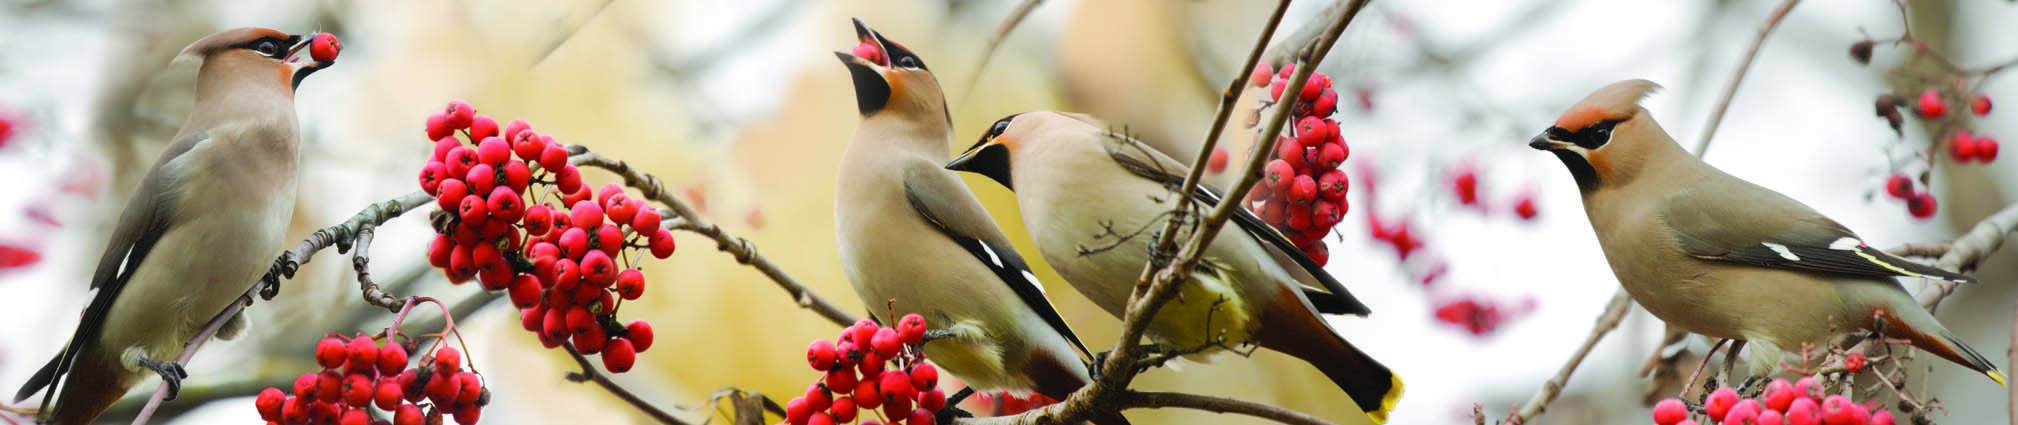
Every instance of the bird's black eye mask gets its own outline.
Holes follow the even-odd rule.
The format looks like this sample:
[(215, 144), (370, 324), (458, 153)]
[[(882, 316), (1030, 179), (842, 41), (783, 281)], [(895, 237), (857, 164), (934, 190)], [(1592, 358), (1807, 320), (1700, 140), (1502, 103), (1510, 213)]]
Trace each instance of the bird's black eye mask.
[(291, 36), (285, 39), (270, 36), (237, 45), (233, 47), (252, 51), (266, 57), (277, 60), (285, 60), (291, 52), (290, 48), (298, 44), (301, 40), (301, 36)]
[(1550, 139), (1571, 143), (1587, 150), (1597, 149), (1607, 144), (1612, 138), (1614, 127), (1623, 120), (1606, 120), (1586, 127), (1576, 132), (1571, 132), (1559, 127), (1550, 127), (1546, 131)]

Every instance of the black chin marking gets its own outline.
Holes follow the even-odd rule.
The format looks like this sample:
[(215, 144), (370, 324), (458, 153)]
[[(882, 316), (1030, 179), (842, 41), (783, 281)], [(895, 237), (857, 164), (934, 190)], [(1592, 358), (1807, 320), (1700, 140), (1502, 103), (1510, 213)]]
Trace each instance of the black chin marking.
[(851, 74), (856, 94), (856, 98), (860, 115), (865, 117), (870, 116), (878, 112), (886, 106), (892, 94), (892, 90), (890, 86), (877, 71), (868, 67), (851, 63), (847, 65)]
[(980, 174), (988, 177), (1014, 192), (1009, 165), (1009, 153), (1006, 145), (994, 144), (981, 147), (970, 154), (971, 156), (960, 168), (961, 170)]
[(322, 65), (313, 65), (313, 66), (301, 68), (295, 71), (292, 77), (291, 85), (291, 89), (298, 89), (299, 85), (311, 74), (322, 69)]
[(1600, 178), (1592, 165), (1583, 157), (1573, 152), (1558, 149), (1549, 151), (1560, 159), (1572, 175), (1581, 190), (1587, 192), (1595, 190), (1600, 182)]

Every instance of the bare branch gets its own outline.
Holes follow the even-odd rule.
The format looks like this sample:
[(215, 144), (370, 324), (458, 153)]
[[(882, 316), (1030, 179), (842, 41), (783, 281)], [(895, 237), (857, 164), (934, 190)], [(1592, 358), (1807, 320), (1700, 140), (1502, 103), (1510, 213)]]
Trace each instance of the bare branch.
[(1785, 0), (1772, 12), (1761, 26), (1756, 37), (1735, 70), (1732, 78), (1720, 96), (1719, 100), (1697, 141), (1694, 151), (1700, 158), (1706, 152), (1712, 138), (1750, 66), (1768, 36), (1800, 0)]
[(589, 151), (583, 145), (570, 146), (570, 163), (579, 166), (600, 168), (621, 176), (627, 186), (639, 190), (641, 195), (669, 208), (685, 225), (678, 228), (712, 238), (716, 243), (718, 249), (728, 253), (740, 263), (751, 266), (773, 281), (795, 299), (800, 307), (813, 310), (837, 325), (845, 327), (853, 324), (858, 318), (813, 292), (770, 260), (757, 252), (755, 245), (746, 239), (728, 233), (710, 222), (697, 211), (666, 188), (661, 180), (655, 176), (638, 171), (623, 161), (605, 157)]
[(1590, 334), (1584, 343), (1552, 378), (1545, 382), (1542, 389), (1528, 402), (1520, 407), (1515, 414), (1503, 423), (1525, 423), (1543, 413), (1548, 405), (1556, 399), (1574, 371), (1602, 338), (1617, 327), (1632, 305), (1630, 297), (1622, 288), (1613, 297), (1597, 320)]
[(579, 383), (584, 382), (593, 382), (605, 390), (618, 397), (640, 411), (645, 413), (661, 423), (683, 425), (689, 424), (677, 418), (615, 382), (601, 372), (569, 342), (562, 345), (582, 370), (578, 372), (569, 372), (567, 376), (568, 380)]
[[(1932, 266), (1965, 274), (1972, 273), (1982, 259), (1986, 258), (2000, 248), (2008, 235), (2018, 230), (2018, 204), (2013, 204), (1977, 223), (1971, 230), (1949, 243), (1939, 258)], [(1941, 301), (1954, 292), (1958, 283), (1933, 280), (1927, 288), (1915, 296), (1916, 300), (1931, 312), (1935, 310)], [(1932, 252), (1910, 245), (1890, 251), (1896, 254), (1903, 252)]]
[(971, 73), (962, 92), (961, 99), (971, 98), (971, 94), (981, 76), (987, 69), (987, 65), (995, 52), (1010, 33), (1044, 1), (1042, 0), (1023, 0), (1010, 14), (991, 37)]

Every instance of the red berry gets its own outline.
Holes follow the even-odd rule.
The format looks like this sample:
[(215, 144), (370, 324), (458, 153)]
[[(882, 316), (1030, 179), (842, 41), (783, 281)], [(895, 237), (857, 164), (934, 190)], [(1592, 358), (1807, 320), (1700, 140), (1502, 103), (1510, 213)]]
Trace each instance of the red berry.
[(589, 251), (588, 246), (589, 237), (587, 231), (580, 228), (570, 228), (562, 232), (556, 244), (563, 259), (577, 259), (584, 258)]
[(1670, 398), (1661, 401), (1654, 406), (1652, 416), (1653, 420), (1656, 425), (1675, 425), (1687, 419), (1688, 409), (1681, 400)]
[(504, 177), (507, 185), (516, 192), (522, 192), (526, 190), (531, 181), (531, 171), (523, 162), (513, 161), (507, 161), (499, 171)]
[(1767, 410), (1786, 411), (1791, 403), (1799, 396), (1792, 385), (1784, 379), (1774, 379), (1768, 383), (1759, 398)]
[(1257, 64), (1250, 76), (1249, 83), (1256, 87), (1266, 87), (1274, 77), (1274, 71), (1270, 64), (1264, 62)]
[[(560, 306), (553, 306), (550, 301), (549, 309), (542, 321), (543, 334), (555, 340), (566, 340), (574, 335), (568, 326), (566, 317), (568, 312), (575, 308), (571, 304)], [(563, 291), (549, 291), (550, 299), (572, 300), (563, 295)]]
[(571, 212), (571, 223), (574, 227), (584, 229), (594, 229), (600, 227), (603, 223), (605, 215), (602, 208), (593, 202), (587, 201), (573, 203), (570, 208)]
[(470, 138), (474, 140), (485, 140), (492, 137), (498, 136), (499, 127), (494, 119), (488, 116), (482, 115), (477, 115), (473, 119), (470, 129)]
[(429, 161), (422, 169), (418, 177), (418, 181), (423, 191), (431, 195), (438, 195), (440, 183), (449, 178), (446, 165), (438, 161)]
[(508, 143), (499, 137), (492, 136), (492, 137), (481, 139), (476, 150), (478, 157), (478, 161), (483, 164), (491, 164), (494, 168), (511, 159), (512, 151)]
[(830, 409), (833, 419), (840, 423), (846, 423), (853, 422), (856, 417), (857, 411), (857, 406), (851, 397), (842, 397), (834, 400)]
[(1998, 142), (1993, 138), (1985, 136), (1976, 138), (1977, 151), (1976, 154), (1977, 159), (1985, 163), (1994, 162), (1998, 153), (2000, 147)]
[(893, 358), (901, 348), (902, 338), (895, 330), (887, 328), (878, 328), (870, 341), (870, 346), (878, 357), (884, 359)]
[(348, 406), (363, 407), (371, 405), (376, 388), (369, 379), (361, 375), (348, 375), (341, 384), (342, 402)]
[(1336, 202), (1343, 200), (1349, 189), (1349, 178), (1342, 170), (1330, 169), (1317, 178), (1317, 191), (1323, 199)]
[(1311, 210), (1312, 230), (1322, 233), (1328, 233), (1336, 224), (1342, 220), (1343, 211), (1340, 206), (1344, 201), (1319, 200), (1312, 203)]
[(623, 233), (619, 228), (617, 223), (612, 223), (595, 228), (595, 236), (598, 241), (598, 246), (601, 251), (614, 258), (622, 255)]
[(909, 412), (913, 409), (914, 403), (911, 398), (891, 398), (886, 396), (886, 399), (883, 404), (883, 408), (884, 414), (888, 417), (899, 418), (908, 416)]
[(1931, 119), (1937, 119), (1942, 117), (1945, 113), (1947, 106), (1941, 97), (1939, 92), (1933, 89), (1927, 89), (1921, 95), (1918, 100), (1917, 111), (1921, 116)]
[(468, 184), (470, 195), (487, 196), (497, 184), (495, 167), (489, 164), (482, 164), (480, 163), (472, 166), (469, 170), (463, 177), (464, 182)]
[[(508, 140), (519, 140), (518, 134), (530, 129), (530, 124), (521, 119), (514, 119), (504, 125), (502, 135)], [(537, 150), (534, 156), (537, 157)], [(530, 160), (533, 158), (524, 158)]]
[(1758, 417), (1761, 412), (1760, 405), (1757, 400), (1751, 399), (1743, 399), (1731, 408), (1722, 419), (1722, 423), (1737, 425), (1735, 424), (1755, 425)]
[(460, 395), (461, 385), (452, 375), (434, 375), (425, 386), (426, 397), (436, 405), (452, 405)]
[[(1896, 420), (1892, 414), (1885, 410), (1879, 410), (1870, 417), (1869, 425), (1896, 425)], [(1983, 110), (1988, 111), (1986, 106)]]
[(468, 129), (473, 121), (475, 112), (474, 108), (467, 102), (462, 100), (453, 100), (448, 103), (443, 113), (445, 117), (445, 124), (450, 128), (454, 130)]
[(437, 198), (437, 206), (441, 209), (447, 211), (454, 211), (458, 209), (462, 199), (468, 195), (468, 187), (465, 182), (458, 178), (451, 178), (442, 181), (439, 185), (439, 190), (436, 194)]
[[(629, 197), (623, 191), (622, 185), (612, 182), (605, 184), (596, 190), (595, 195), (599, 205), (607, 210), (613, 208), (617, 199)], [(619, 216), (612, 214), (613, 219)]]
[(1860, 351), (1850, 351), (1845, 355), (1844, 364), (1845, 368), (1851, 373), (1856, 373), (1861, 371), (1865, 364), (1867, 359), (1865, 354)]
[(425, 130), (428, 140), (439, 140), (448, 137), (452, 134), (452, 130), (446, 125), (447, 117), (440, 114), (431, 115), (426, 119)]
[(1820, 425), (1821, 417), (1818, 405), (1810, 398), (1796, 398), (1789, 406), (1785, 413), (1785, 424), (1790, 425)]
[[(326, 369), (332, 369), (343, 366), (347, 360), (348, 350), (344, 342), (336, 338), (326, 338), (317, 343), (315, 351), (317, 363)], [(301, 391), (297, 391), (298, 396)]]
[(527, 208), (524, 215), (526, 235), (535, 237), (544, 235), (553, 228), (552, 215), (552, 208), (545, 205), (534, 205)]
[(456, 349), (452, 347), (443, 347), (438, 349), (435, 354), (434, 366), (436, 370), (437, 375), (454, 375), (460, 372), (462, 359), (461, 353)]
[[(880, 64), (884, 63), (883, 55), (880, 49), (876, 44), (869, 42), (862, 42), (850, 50), (852, 55), (870, 62)], [(803, 425), (795, 423), (794, 425)]]
[(1937, 208), (1937, 201), (1931, 194), (1923, 192), (1917, 194), (1913, 197), (1907, 200), (1907, 207), (1910, 215), (1919, 219), (1926, 219), (1931, 217), (1935, 212)]
[(837, 361), (835, 348), (833, 343), (824, 339), (817, 339), (812, 342), (807, 350), (807, 359), (811, 367), (817, 371), (827, 371), (833, 368)]
[(583, 256), (580, 266), (583, 282), (599, 288), (607, 288), (616, 281), (619, 271), (618, 267), (615, 263), (603, 250), (592, 250)]
[(1286, 161), (1281, 159), (1270, 160), (1265, 169), (1265, 183), (1273, 190), (1277, 192), (1286, 192), (1290, 183), (1294, 178), (1296, 174), (1293, 167)]
[(423, 425), (424, 421), (424, 416), (421, 409), (416, 405), (407, 404), (399, 406), (394, 416), (394, 425)]
[(457, 147), (462, 146), (461, 141), (454, 137), (444, 137), (434, 141), (434, 149), (433, 153), (430, 157), (430, 161), (442, 162), (446, 163), (447, 153)]
[(832, 394), (827, 389), (816, 383), (809, 386), (806, 391), (804, 397), (809, 408), (816, 412), (826, 411), (831, 407), (833, 400)]
[(463, 373), (455, 375), (461, 387), (456, 400), (458, 404), (474, 404), (481, 395), (483, 389), (480, 377), (474, 373)]
[(308, 420), (310, 403), (307, 398), (295, 397), (289, 397), (283, 401), (281, 410), (283, 422), (290, 423), (304, 423)]
[(1914, 194), (1914, 186), (1912, 180), (1904, 174), (1898, 173), (1893, 173), (1887, 180), (1885, 186), (1888, 194), (1897, 199), (1910, 199)]
[(1329, 255), (1328, 248), (1324, 243), (1312, 243), (1302, 248), (1305, 255), (1320, 266), (1327, 264)]
[(1311, 103), (1311, 114), (1320, 117), (1326, 117), (1330, 116), (1335, 112), (1338, 99), (1338, 95), (1334, 90), (1327, 88), (1321, 92), (1317, 98)]
[(910, 425), (936, 425), (936, 419), (930, 410), (920, 408), (914, 410), (909, 414), (905, 424)]
[(258, 395), (255, 401), (255, 407), (263, 419), (270, 421), (279, 421), (281, 417), (281, 413), (282, 405), (286, 399), (284, 392), (277, 388), (270, 387), (261, 391)]
[(588, 310), (585, 306), (577, 305), (570, 308), (565, 316), (565, 320), (571, 333), (578, 335), (590, 332), (594, 329), (600, 328), (595, 319), (595, 315)]
[(943, 390), (935, 388), (921, 393), (919, 399), (919, 407), (926, 410), (937, 411), (943, 409), (946, 405), (946, 396)]
[(1841, 395), (1831, 395), (1825, 399), (1821, 406), (1821, 416), (1824, 422), (1829, 425), (1864, 425), (1856, 420), (1856, 411), (1861, 411), (1862, 407), (1857, 405)]
[(315, 400), (327, 403), (335, 403), (341, 400), (343, 397), (342, 389), (343, 375), (333, 370), (326, 370), (317, 375), (315, 385)]
[(318, 62), (330, 62), (335, 60), (339, 55), (341, 48), (339, 40), (333, 34), (321, 33), (314, 36), (310, 42), (310, 53), (312, 59)]
[[(608, 335), (597, 326), (593, 326), (575, 331), (571, 339), (574, 346), (583, 354), (593, 355), (601, 353), (605, 347), (609, 339)], [(577, 306), (570, 309), (581, 309), (581, 306)]]
[(548, 146), (540, 137), (539, 133), (520, 129), (520, 132), (505, 135), (504, 139), (509, 143), (515, 156), (521, 160), (537, 163)]
[(1261, 204), (1260, 210), (1255, 214), (1265, 222), (1273, 224), (1281, 224), (1285, 221), (1286, 209), (1286, 202), (1279, 199), (1273, 199)]
[(1465, 205), (1477, 205), (1478, 201), (1477, 190), (1477, 176), (1475, 172), (1469, 169), (1460, 170), (1453, 178), (1452, 183), (1453, 187), (1456, 192), (1460, 202)]
[(662, 228), (656, 233), (651, 236), (648, 241), (651, 254), (656, 258), (662, 259), (667, 258), (676, 251), (676, 242), (670, 231)]
[(1295, 65), (1294, 63), (1287, 63), (1279, 69), (1276, 77), (1279, 79), (1287, 79), (1294, 75)]
[(538, 156), (538, 162), (542, 169), (550, 171), (550, 172), (564, 168), (568, 165), (567, 161), (569, 156), (565, 148), (557, 144), (545, 144)]
[(468, 175), (470, 169), (480, 163), (478, 158), (477, 151), (467, 146), (458, 145), (447, 152), (444, 158), (444, 163), (448, 168), (449, 175), (455, 177), (460, 177)]
[(1328, 80), (1323, 74), (1317, 73), (1312, 73), (1304, 86), (1303, 85), (1299, 98), (1305, 101), (1315, 100), (1323, 89), (1327, 88), (1328, 84)]
[(1536, 205), (1532, 195), (1523, 195), (1516, 203), (1514, 210), (1517, 216), (1523, 220), (1533, 220), (1538, 214)]
[(927, 329), (925, 319), (920, 315), (914, 313), (903, 316), (898, 323), (898, 332), (902, 343), (908, 345), (917, 344), (921, 342)]
[(511, 188), (502, 186), (492, 189), (485, 203), (486, 209), (494, 219), (501, 220), (507, 223), (516, 223), (524, 217), (525, 207), (518, 193)]
[[(1312, 209), (1299, 204), (1288, 208), (1286, 223), (1289, 227), (1297, 231), (1306, 231), (1317, 230), (1312, 227)], [(1301, 176), (1298, 178), (1309, 178), (1306, 176)]]
[(808, 419), (807, 425), (835, 425), (836, 423), (834, 419), (827, 412), (815, 412)]
[(624, 338), (629, 339), (636, 352), (643, 352), (648, 350), (652, 346), (653, 338), (653, 332), (650, 324), (642, 320), (630, 322), (626, 327), (626, 331)]
[(614, 373), (625, 373), (631, 369), (635, 361), (636, 351), (630, 340), (620, 337), (612, 339), (606, 345), (602, 354), (603, 363), (608, 370)]
[(1976, 140), (1972, 134), (1967, 131), (1959, 131), (1954, 136), (1949, 144), (1951, 156), (1955, 162), (1962, 163), (1967, 162), (1976, 158), (1978, 152)]
[(1992, 110), (1992, 104), (1991, 100), (1987, 95), (1981, 94), (1976, 94), (1971, 100), (1971, 107), (1974, 114), (1980, 117), (1985, 116)]
[(635, 213), (634, 217), (630, 223), (634, 232), (643, 235), (652, 235), (658, 232), (662, 223), (662, 218), (657, 210), (646, 208)]
[(586, 195), (581, 192), (582, 186), (581, 176), (579, 170), (574, 165), (565, 165), (555, 172), (556, 188), (566, 195)]
[(1229, 155), (1224, 148), (1215, 148), (1208, 158), (1207, 167), (1207, 171), (1216, 174), (1224, 172), (1227, 167), (1229, 159)]
[(339, 425), (370, 425), (371, 419), (369, 415), (363, 410), (353, 408), (343, 412), (336, 423)]
[(1296, 141), (1303, 147), (1316, 147), (1329, 138), (1327, 131), (1329, 127), (1320, 118), (1313, 116), (1305, 116), (1295, 123)]
[(879, 381), (880, 376), (864, 376), (857, 385), (851, 396), (861, 408), (874, 409), (882, 405), (885, 399), (879, 389)]
[(395, 375), (405, 370), (408, 360), (408, 354), (403, 346), (389, 341), (386, 345), (378, 350), (376, 366), (382, 375)]
[[(1306, 204), (1314, 200), (1318, 195), (1318, 186), (1316, 181), (1309, 175), (1301, 175), (1296, 176), (1286, 193), (1289, 201), (1299, 205)], [(1292, 208), (1292, 212), (1296, 209)]]
[(1287, 85), (1287, 79), (1276, 79), (1270, 86), (1271, 99), (1279, 102), (1281, 98), (1282, 94), (1285, 90)]
[(910, 373), (913, 388), (919, 390), (929, 390), (936, 389), (939, 377), (935, 366), (929, 363), (925, 363), (914, 366)]
[(865, 318), (859, 320), (851, 326), (852, 332), (852, 339), (858, 346), (867, 347), (872, 340), (876, 332), (880, 327), (876, 322), (870, 319)]
[(1728, 387), (1724, 387), (1714, 390), (1704, 402), (1705, 411), (1713, 421), (1723, 417), (1733, 407), (1738, 403), (1740, 397), (1735, 390)]
[(1317, 148), (1317, 154), (1314, 160), (1318, 169), (1325, 170), (1334, 170), (1338, 168), (1347, 157), (1347, 151), (1343, 144), (1324, 143)]
[(347, 365), (350, 370), (359, 370), (376, 369), (379, 355), (379, 346), (370, 338), (361, 336), (351, 340), (347, 346)]
[(473, 425), (477, 423), (481, 414), (481, 408), (473, 404), (466, 403), (457, 405), (453, 410), (454, 421), (459, 425)]

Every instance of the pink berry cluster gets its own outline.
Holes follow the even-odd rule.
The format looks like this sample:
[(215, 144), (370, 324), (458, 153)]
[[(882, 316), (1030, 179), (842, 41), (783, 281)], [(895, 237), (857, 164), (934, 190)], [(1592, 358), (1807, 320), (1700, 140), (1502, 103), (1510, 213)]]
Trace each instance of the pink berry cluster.
[(613, 183), (592, 192), (584, 186), (579, 170), (568, 162), (569, 153), (550, 136), (537, 133), (523, 120), (513, 120), (500, 129), (493, 118), (477, 114), (467, 102), (453, 100), (442, 113), (427, 118), (427, 134), (435, 143), (434, 154), (420, 172), (419, 183), (448, 213), (428, 251), (431, 265), (443, 269), (453, 283), (477, 279), (485, 290), (506, 292), (520, 310), (524, 328), (535, 333), (543, 345), (551, 349), (569, 342), (584, 354), (601, 354), (605, 368), (620, 374), (632, 368), (636, 354), (649, 348), (653, 340), (650, 325), (642, 320), (623, 325), (615, 319), (619, 299), (638, 300), (645, 288), (644, 274), (636, 267), (644, 252), (662, 260), (675, 252), (675, 242), (657, 210)]
[(1889, 176), (1885, 185), (1887, 194), (1896, 199), (1904, 201), (1909, 214), (1918, 219), (1926, 219), (1932, 217), (1937, 207), (1937, 201), (1929, 191), (1917, 186), (1913, 179), (1901, 173), (1895, 173)]
[[(1294, 77), (1294, 64), (1286, 65), (1278, 72), (1263, 62), (1251, 74), (1250, 83), (1257, 87), (1269, 87), (1271, 98), (1280, 103), (1298, 99), (1290, 135), (1279, 138), (1264, 171), (1264, 180), (1249, 193), (1248, 200), (1255, 215), (1276, 227), (1309, 257), (1321, 265), (1328, 262), (1329, 251), (1321, 241), (1343, 218), (1349, 207), (1345, 197), (1349, 188), (1349, 179), (1339, 167), (1349, 157), (1350, 149), (1343, 139), (1337, 122), (1329, 117), (1336, 112), (1338, 95), (1331, 87), (1331, 78), (1323, 73), (1313, 71), (1299, 93), (1290, 94), (1296, 99), (1282, 99), (1290, 78)], [(1224, 163), (1216, 158), (1211, 162)]]
[[(1490, 210), (1479, 197), (1479, 176), (1475, 166), (1468, 164), (1457, 166), (1449, 178), (1449, 184), (1460, 205), (1482, 211)], [(1538, 209), (1532, 191), (1520, 193), (1513, 201), (1513, 205), (1509, 209), (1518, 218), (1524, 221), (1534, 220), (1538, 215)]]
[(1458, 327), (1465, 330), (1474, 336), (1486, 336), (1497, 330), (1508, 319), (1524, 316), (1534, 311), (1538, 303), (1531, 295), (1516, 305), (1504, 305), (1495, 301), (1469, 296), (1464, 296), (1454, 300), (1446, 301), (1436, 306), (1434, 314), (1439, 322)]
[[(1385, 213), (1379, 207), (1380, 171), (1375, 161), (1357, 162), (1366, 201), (1363, 209), (1371, 239), (1394, 248), (1402, 270), (1421, 285), (1432, 305), (1432, 318), (1439, 323), (1461, 330), (1474, 337), (1482, 338), (1491, 336), (1507, 324), (1531, 314), (1538, 309), (1538, 299), (1530, 294), (1511, 300), (1476, 292), (1460, 286), (1442, 284), (1449, 274), (1450, 263), (1429, 247), (1425, 239), (1414, 230), (1413, 218), (1427, 214)], [(1457, 190), (1460, 204), (1467, 198), (1477, 201), (1477, 174), (1469, 164), (1457, 167), (1448, 183)], [(1528, 215), (1521, 210), (1533, 208), (1532, 190), (1520, 195), (1513, 208), (1517, 216), (1527, 219)]]
[(1854, 401), (1842, 395), (1824, 395), (1823, 387), (1812, 377), (1805, 377), (1791, 384), (1784, 379), (1774, 379), (1756, 398), (1742, 398), (1734, 388), (1721, 387), (1714, 390), (1702, 401), (1700, 410), (1692, 410), (1688, 404), (1679, 399), (1666, 399), (1656, 404), (1651, 415), (1656, 425), (1694, 425), (1699, 424), (1754, 425), (1894, 425), (1898, 422), (1889, 411)]
[[(1986, 135), (1975, 134), (1965, 129), (1955, 131), (1950, 138), (1948, 145), (1948, 151), (1955, 162), (1964, 163), (1975, 161), (1987, 164), (1994, 161), (2000, 148), (1998, 141)], [(1941, 91), (1931, 88), (1922, 92), (1914, 105), (1915, 110), (1920, 117), (1930, 120), (1940, 120), (1945, 116), (1949, 107)], [(1976, 94), (1969, 97), (1970, 110), (1978, 117), (1984, 117), (1992, 110), (1992, 103), (1988, 95)]]
[[(371, 337), (359, 335), (347, 340), (337, 337), (326, 338), (317, 343), (314, 355), (322, 371), (303, 374), (294, 381), (291, 395), (281, 389), (268, 387), (257, 395), (254, 404), (261, 418), (271, 425), (335, 424), (342, 425), (405, 425), (442, 424), (444, 415), (451, 415), (456, 423), (466, 425), (477, 423), (483, 407), (489, 403), (489, 394), (477, 372), (464, 369), (461, 353), (452, 347), (437, 348), (433, 355), (421, 358), (418, 367), (408, 368), (409, 356), (403, 345), (389, 341), (382, 346)], [(373, 420), (370, 411), (373, 407), (391, 417), (391, 421)]]
[[(845, 329), (835, 341), (820, 339), (812, 342), (805, 353), (812, 369), (822, 374), (818, 381), (809, 386), (805, 394), (786, 402), (786, 425), (831, 425), (858, 422), (864, 425), (931, 425), (936, 423), (935, 413), (946, 406), (946, 395), (938, 386), (939, 374), (935, 366), (927, 362), (920, 347), (927, 329), (925, 319), (916, 313), (902, 316), (895, 328), (886, 328), (869, 319), (864, 319)], [(869, 415), (876, 415), (883, 419), (871, 419)]]

